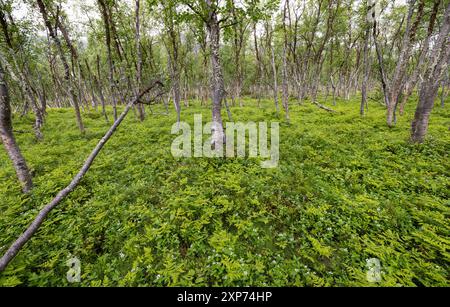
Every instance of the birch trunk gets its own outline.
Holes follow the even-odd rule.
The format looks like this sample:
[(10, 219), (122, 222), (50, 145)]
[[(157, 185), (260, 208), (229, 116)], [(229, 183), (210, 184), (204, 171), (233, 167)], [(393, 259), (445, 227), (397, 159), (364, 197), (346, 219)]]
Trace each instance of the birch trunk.
[(450, 2), (446, 7), (442, 24), (439, 35), (435, 44), (434, 49), (430, 58), (430, 63), (421, 85), (419, 97), (419, 102), (416, 108), (414, 119), (411, 125), (411, 138), (414, 143), (421, 143), (424, 141), (428, 128), (429, 119), (438, 91), (441, 79), (448, 66), (450, 59), (450, 38), (449, 34), (450, 28)]
[(405, 88), (403, 95), (402, 100), (399, 107), (399, 111), (401, 115), (404, 113), (404, 108), (408, 100), (417, 84), (419, 78), (423, 73), (424, 69), (424, 65), (426, 62), (426, 58), (429, 51), (430, 42), (433, 32), (438, 11), (440, 4), (440, 0), (435, 0), (429, 22), (427, 36), (424, 41), (419, 58), (418, 62), (412, 74), (409, 79), (406, 83)]
[(289, 106), (289, 98), (288, 75), (287, 53), (288, 43), (288, 37), (286, 27), (287, 10), (290, 2), (286, 0), (284, 7), (283, 16), (283, 24), (282, 22), (284, 35), (283, 54), (283, 58), (282, 81), (282, 102), (285, 112), (285, 117), (287, 122), (290, 123)]
[(274, 48), (273, 44), (272, 35), (272, 30), (271, 25), (270, 25), (268, 20), (266, 20), (266, 26), (267, 44), (269, 49), (270, 47), (271, 64), (273, 83), (273, 96), (277, 115), (279, 115), (279, 109), (278, 90), (278, 84), (277, 69), (276, 65)]
[[(136, 78), (136, 89), (135, 94), (138, 95), (140, 90), (141, 85), (142, 73), (142, 56), (140, 32), (140, 0), (136, 0), (135, 3), (135, 39), (137, 63)], [(144, 121), (145, 118), (144, 105), (140, 104), (137, 107), (140, 121)]]
[(24, 193), (30, 192), (32, 188), (32, 178), (24, 158), (16, 142), (13, 132), (11, 114), (11, 110), (8, 90), (2, 65), (0, 64), (0, 136), (8, 155), (12, 162), (18, 178), (22, 186), (22, 189)]
[(220, 26), (217, 14), (217, 6), (213, 4), (211, 0), (206, 0), (206, 4), (208, 9), (208, 13), (207, 28), (210, 39), (212, 78), (211, 82), (212, 84), (212, 98), (213, 102), (212, 109), (212, 120), (214, 124), (212, 127), (212, 135), (211, 139), (213, 148), (219, 151), (223, 148), (224, 140), (224, 134), (222, 118), (221, 114), (222, 104), (225, 94), (225, 89), (224, 85), (223, 72), (220, 55)]
[(60, 55), (61, 60), (63, 64), (65, 73), (64, 79), (74, 107), (76, 115), (77, 123), (81, 133), (84, 133), (85, 131), (78, 102), (77, 97), (73, 88), (71, 77), (70, 69), (65, 55), (62, 46), (61, 42), (56, 34), (52, 25), (49, 20), (47, 10), (42, 0), (37, 0), (38, 5), (47, 29), (57, 48)]
[(369, 75), (369, 70), (370, 70), (368, 54), (369, 52), (369, 45), (370, 31), (370, 27), (368, 23), (366, 26), (367, 28), (365, 33), (364, 50), (364, 56), (363, 54), (364, 60), (364, 73), (361, 91), (361, 96), (362, 96), (361, 100), (360, 109), (360, 115), (363, 116), (365, 111), (365, 107), (367, 103), (367, 87)]
[(103, 137), (98, 143), (86, 160), (80, 170), (68, 185), (57, 194), (47, 205), (42, 208), (34, 220), (24, 232), (9, 248), (0, 260), (0, 272), (4, 271), (6, 267), (17, 254), (20, 250), (32, 237), (37, 231), (42, 224), (49, 213), (75, 189), (88, 171), (101, 150), (111, 137), (127, 115), (130, 109), (137, 103), (142, 96), (157, 86), (162, 86), (162, 82), (156, 81), (148, 88), (136, 96), (133, 100), (128, 103), (120, 116), (114, 123)]
[(391, 84), (390, 84), (388, 93), (389, 93), (387, 109), (387, 125), (390, 127), (394, 126), (396, 121), (395, 115), (395, 111), (397, 106), (398, 98), (402, 90), (404, 77), (408, 62), (410, 54), (411, 48), (411, 37), (410, 33), (411, 29), (411, 21), (414, 10), (414, 5), (417, 0), (411, 0), (409, 6), (408, 14), (407, 19), (405, 31), (403, 37), (402, 45), (401, 50), (394, 73)]

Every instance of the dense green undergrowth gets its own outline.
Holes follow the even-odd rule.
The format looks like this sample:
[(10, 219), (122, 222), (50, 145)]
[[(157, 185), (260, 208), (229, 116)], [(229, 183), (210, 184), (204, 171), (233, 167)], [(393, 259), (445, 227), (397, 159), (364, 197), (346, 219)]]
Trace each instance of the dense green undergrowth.
[[(51, 213), (38, 232), (0, 276), (0, 285), (54, 286), (67, 285), (96, 286), (371, 286), (450, 286), (450, 229), (449, 218), (450, 170), (449, 166), (450, 138), (450, 108), (436, 107), (432, 114), (428, 138), (424, 145), (409, 144), (409, 127), (415, 106), (411, 103), (395, 128), (386, 128), (383, 106), (372, 103), (366, 117), (360, 118), (358, 99), (350, 102), (338, 101), (336, 108), (341, 114), (328, 113), (311, 104), (297, 105), (293, 100), (291, 108), (291, 125), (281, 124), (279, 168), (261, 169), (258, 159), (174, 159), (169, 150), (174, 136), (169, 133), (176, 115), (151, 115), (141, 124), (131, 113), (103, 150), (77, 189)], [(109, 126), (98, 112), (84, 112), (87, 135), (81, 136), (76, 127), (73, 111), (69, 109), (51, 109), (43, 132), (46, 138), (37, 144), (31, 133), (18, 134), (17, 138), (34, 175), (35, 188), (30, 195), (22, 196), (12, 167), (4, 151), (0, 149), (0, 254), (23, 232), (41, 208), (68, 184), (94, 146)], [(266, 100), (261, 110), (256, 107), (256, 101), (247, 99), (245, 108), (231, 108), (235, 121), (278, 121), (270, 100)], [(81, 284), (69, 284), (66, 278), (67, 260), (72, 255), (81, 260)], [(382, 281), (374, 284), (367, 281), (367, 258), (379, 258), (382, 268)], [(182, 112), (182, 119), (193, 123), (193, 114), (202, 113), (205, 122), (210, 118), (210, 111), (195, 104)], [(15, 130), (30, 130), (33, 118), (15, 118)], [(160, 114), (164, 108), (156, 108)]]

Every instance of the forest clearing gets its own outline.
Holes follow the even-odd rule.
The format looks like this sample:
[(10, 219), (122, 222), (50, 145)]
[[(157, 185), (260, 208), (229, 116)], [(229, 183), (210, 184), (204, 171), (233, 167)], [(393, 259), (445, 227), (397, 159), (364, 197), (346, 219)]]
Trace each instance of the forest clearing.
[[(0, 0), (0, 134), (3, 145), (0, 155), (0, 286), (105, 286), (188, 287), (385, 286), (450, 286), (450, 159), (449, 63), (450, 59), (450, 1), (435, 0), (383, 1), (325, 0), (240, 1), (228, 0), (88, 0)], [(261, 155), (264, 145), (270, 147), (270, 155)], [(196, 135), (199, 129), (203, 133), (197, 143)]]

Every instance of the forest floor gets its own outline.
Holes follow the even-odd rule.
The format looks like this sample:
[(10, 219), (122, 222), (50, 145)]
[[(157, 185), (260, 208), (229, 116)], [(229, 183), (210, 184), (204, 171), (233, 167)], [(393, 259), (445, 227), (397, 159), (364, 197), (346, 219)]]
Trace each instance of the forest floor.
[[(371, 101), (367, 117), (359, 117), (359, 98), (348, 102), (340, 100), (335, 108), (343, 114), (331, 114), (309, 103), (299, 106), (291, 102), (291, 125), (282, 123), (280, 129), (280, 159), (278, 168), (263, 169), (256, 158), (241, 159), (173, 158), (170, 151), (174, 136), (169, 131), (176, 118), (172, 109), (170, 116), (150, 114), (142, 124), (131, 113), (102, 151), (77, 189), (50, 214), (38, 232), (0, 276), (0, 285), (66, 286), (67, 259), (74, 255), (81, 260), (81, 283), (71, 285), (92, 286), (247, 286), (377, 286), (450, 286), (450, 264), (450, 196), (450, 108), (436, 106), (431, 117), (429, 133), (425, 145), (412, 145), (408, 140), (415, 102), (411, 102), (395, 128), (389, 129), (385, 123), (385, 108)], [(22, 195), (12, 167), (4, 151), (0, 149), (0, 255), (20, 235), (41, 208), (68, 184), (109, 126), (98, 112), (83, 113), (87, 134), (80, 136), (72, 109), (50, 109), (44, 129), (44, 140), (37, 144), (32, 133), (17, 134), (18, 141), (34, 175), (35, 188), (29, 196)], [(245, 99), (246, 108), (232, 107), (234, 121), (277, 121), (272, 102), (266, 99), (261, 109), (256, 108), (256, 100)], [(380, 283), (370, 283), (367, 278), (367, 261), (370, 257), (380, 259), (382, 274)], [(193, 123), (194, 114), (202, 113), (204, 121), (210, 119), (210, 110), (197, 105), (182, 109), (182, 120)], [(15, 120), (15, 130), (30, 130), (33, 120), (31, 116)]]

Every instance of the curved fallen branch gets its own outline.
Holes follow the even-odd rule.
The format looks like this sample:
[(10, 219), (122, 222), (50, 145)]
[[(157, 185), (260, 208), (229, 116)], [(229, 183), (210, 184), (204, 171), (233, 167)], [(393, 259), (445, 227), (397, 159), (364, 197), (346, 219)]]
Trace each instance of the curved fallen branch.
[(385, 103), (383, 103), (378, 99), (370, 97), (368, 97), (369, 99), (374, 101), (385, 107), (386, 107)]
[(158, 86), (162, 87), (164, 85), (159, 81), (155, 81), (131, 101), (126, 106), (119, 118), (118, 118), (99, 142), (89, 156), (78, 173), (73, 179), (69, 185), (59, 192), (55, 198), (40, 211), (34, 220), (20, 237), (13, 243), (0, 260), (0, 272), (4, 271), (6, 267), (17, 254), (20, 250), (31, 238), (41, 225), (50, 211), (56, 207), (69, 193), (73, 191), (87, 172), (95, 159), (103, 147), (113, 134), (126, 116), (131, 108), (139, 101), (141, 97), (153, 89)]
[(321, 104), (314, 101), (312, 101), (313, 104), (322, 109), (332, 113), (340, 113), (336, 111)]

